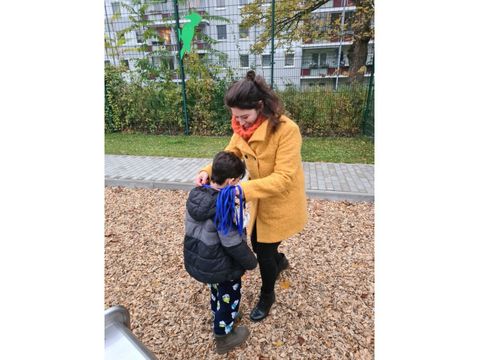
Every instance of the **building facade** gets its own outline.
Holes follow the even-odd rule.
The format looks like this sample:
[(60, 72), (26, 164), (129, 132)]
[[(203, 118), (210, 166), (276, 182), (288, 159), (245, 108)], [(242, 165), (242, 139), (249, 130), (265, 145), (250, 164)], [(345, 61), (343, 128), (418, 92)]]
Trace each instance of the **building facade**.
[[(147, 58), (152, 65), (164, 64), (171, 69), (179, 68), (177, 38), (175, 34), (174, 5), (172, 0), (161, 0), (151, 4), (141, 17), (133, 13), (129, 0), (122, 1), (125, 5), (118, 1), (105, 0), (105, 35), (106, 41), (105, 62), (116, 66), (122, 64), (130, 69), (135, 67), (136, 61)], [(253, 54), (249, 49), (256, 41), (262, 29), (258, 25), (248, 29), (241, 27), (241, 9), (249, 0), (190, 0), (180, 6), (180, 27), (189, 20), (182, 19), (190, 8), (201, 15), (209, 14), (212, 18), (202, 20), (197, 29), (197, 35), (191, 46), (203, 58), (207, 53), (210, 60), (220, 54), (217, 61), (234, 70), (236, 77), (244, 76), (247, 70), (252, 69), (270, 81), (272, 63), (270, 45), (260, 54)], [(346, 83), (349, 65), (347, 56), (348, 50), (352, 43), (351, 34), (347, 29), (344, 37), (307, 43), (294, 43), (288, 48), (276, 48), (274, 58), (274, 85), (280, 89), (290, 85), (303, 88), (315, 85), (334, 88)], [(333, 23), (342, 17), (347, 18), (356, 10), (351, 0), (331, 0), (313, 12), (326, 24)], [(161, 41), (144, 38), (144, 29), (132, 29), (132, 16), (148, 21), (148, 27), (155, 31)], [(371, 76), (374, 46), (371, 40), (368, 51), (366, 77)], [(124, 39), (118, 39), (117, 33), (125, 32)], [(205, 37), (213, 39), (217, 42), (211, 45)], [(270, 1), (262, 6), (271, 7)], [(138, 49), (144, 44), (143, 50)]]

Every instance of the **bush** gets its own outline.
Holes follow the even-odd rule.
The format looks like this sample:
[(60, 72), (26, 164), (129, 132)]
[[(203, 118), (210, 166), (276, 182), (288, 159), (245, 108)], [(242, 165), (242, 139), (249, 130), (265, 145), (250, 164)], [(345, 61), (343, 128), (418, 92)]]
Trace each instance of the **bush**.
[[(139, 132), (153, 134), (179, 134), (184, 132), (184, 120), (182, 104), (182, 91), (180, 85), (168, 79), (160, 81), (146, 79), (139, 74), (131, 73), (125, 74), (119, 69), (107, 65), (105, 72), (105, 131)], [(303, 135), (310, 136), (355, 136), (361, 133), (362, 116), (365, 97), (365, 87), (345, 87), (336, 91), (318, 87), (299, 90), (292, 87), (278, 93), (284, 104), (288, 116), (298, 123)], [(196, 135), (231, 135), (230, 114), (223, 101), (226, 90), (232, 78), (220, 79), (198, 59), (193, 53), (186, 58), (185, 65), (189, 78), (186, 82), (187, 105), (190, 133)]]
[(121, 131), (123, 127), (122, 120), (123, 122), (123, 117), (121, 103), (126, 84), (122, 77), (122, 73), (120, 69), (107, 65), (105, 69), (104, 77), (105, 81), (104, 103), (105, 119), (105, 131), (108, 132)]
[(349, 87), (345, 86), (336, 91), (319, 87), (315, 87), (303, 90), (298, 90), (294, 88), (289, 88), (278, 93), (284, 103), (287, 113), (293, 120), (297, 122), (303, 135), (310, 136), (354, 136), (360, 134), (362, 119), (362, 114), (365, 91), (363, 87)]

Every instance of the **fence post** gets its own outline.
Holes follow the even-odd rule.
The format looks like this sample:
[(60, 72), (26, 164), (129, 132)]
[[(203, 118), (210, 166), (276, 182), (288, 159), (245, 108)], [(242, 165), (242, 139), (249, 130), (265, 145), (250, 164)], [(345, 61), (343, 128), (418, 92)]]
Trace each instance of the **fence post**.
[(363, 133), (365, 136), (366, 132), (367, 118), (368, 118), (370, 110), (370, 104), (372, 100), (371, 97), (372, 90), (373, 86), (374, 70), (374, 58), (373, 56), (372, 63), (372, 70), (371, 75), (369, 81), (368, 93), (366, 103), (364, 110), (363, 119)]
[(182, 83), (182, 99), (183, 109), (185, 124), (185, 129), (184, 131), (185, 135), (189, 135), (188, 115), (186, 103), (186, 95), (185, 76), (184, 69), (183, 60), (180, 54), (181, 49), (183, 46), (180, 35), (179, 18), (178, 4), (178, 0), (174, 0), (175, 16), (176, 24), (177, 50), (178, 58), (180, 66), (180, 70)]
[(345, 9), (347, 4), (347, 0), (342, 0), (342, 4), (343, 8), (341, 18), (341, 28), (340, 41), (338, 51), (337, 64), (336, 75), (335, 86), (335, 90), (338, 90), (338, 86), (340, 69), (340, 62), (342, 50), (342, 46), (344, 33), (344, 31)]
[(107, 117), (108, 127), (109, 127), (108, 131), (105, 131), (105, 128), (104, 130), (105, 132), (114, 131), (113, 119), (113, 113), (112, 106), (109, 99), (109, 95), (110, 89), (109, 91), (109, 86), (107, 86), (107, 81), (104, 81), (104, 106), (105, 116)]
[(275, 0), (272, 0), (272, 7), (271, 5), (272, 11), (272, 18), (271, 25), (272, 29), (271, 36), (271, 87), (273, 90), (274, 82), (274, 52), (275, 54), (274, 46), (275, 26)]
[[(111, 47), (112, 45), (112, 51), (113, 65), (116, 66), (115, 55), (112, 43), (113, 44), (111, 36), (110, 21), (107, 11), (106, 3), (104, 3), (104, 7), (106, 20), (107, 24), (108, 35), (110, 42)], [(108, 50), (106, 50), (107, 54), (108, 57)]]

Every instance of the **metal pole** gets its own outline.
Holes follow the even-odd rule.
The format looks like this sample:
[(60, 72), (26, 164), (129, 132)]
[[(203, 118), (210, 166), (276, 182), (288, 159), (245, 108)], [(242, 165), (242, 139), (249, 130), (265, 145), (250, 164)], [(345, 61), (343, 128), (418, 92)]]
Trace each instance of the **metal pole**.
[[(110, 44), (112, 47), (112, 57), (114, 65), (115, 66), (116, 66), (115, 57), (112, 40), (111, 35), (110, 23), (109, 18), (107, 11), (106, 3), (104, 3), (105, 14), (107, 21), (107, 29), (109, 34)], [(107, 54), (108, 56), (108, 52), (107, 50)], [(113, 25), (112, 26), (113, 28)]]
[(363, 121), (363, 134), (367, 133), (366, 132), (366, 126), (367, 118), (369, 114), (370, 107), (371, 95), (373, 85), (374, 73), (374, 58), (373, 56), (372, 63), (372, 70), (370, 75), (368, 92), (365, 109), (364, 108)]
[(345, 9), (347, 1), (348, 0), (342, 0), (343, 7), (341, 19), (341, 34), (339, 46), (337, 61), (337, 68), (336, 75), (335, 90), (339, 89), (338, 88), (339, 75), (340, 67), (340, 62), (342, 47), (344, 28)]
[(272, 29), (271, 34), (271, 87), (273, 90), (274, 82), (274, 52), (275, 54), (274, 45), (275, 23), (275, 0), (272, 0), (272, 18), (271, 25)]
[(180, 66), (180, 70), (182, 83), (182, 100), (184, 117), (185, 123), (185, 127), (184, 134), (189, 135), (188, 115), (187, 111), (186, 102), (186, 95), (185, 76), (183, 62), (183, 60), (180, 55), (180, 51), (183, 45), (181, 41), (180, 34), (179, 18), (178, 5), (178, 0), (174, 0), (175, 15), (176, 21), (176, 33), (178, 48), (178, 58)]

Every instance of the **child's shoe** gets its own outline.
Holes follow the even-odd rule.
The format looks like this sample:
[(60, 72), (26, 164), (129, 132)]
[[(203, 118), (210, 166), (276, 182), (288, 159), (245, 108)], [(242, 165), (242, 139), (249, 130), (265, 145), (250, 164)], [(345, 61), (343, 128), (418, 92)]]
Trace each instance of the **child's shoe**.
[(239, 326), (232, 330), (229, 334), (225, 335), (216, 335), (215, 333), (216, 350), (218, 354), (224, 354), (236, 347), (244, 343), (247, 339), (250, 333), (247, 327), (243, 326)]
[(240, 310), (237, 314), (234, 320), (234, 324), (236, 325), (241, 320), (243, 316), (243, 312)]

